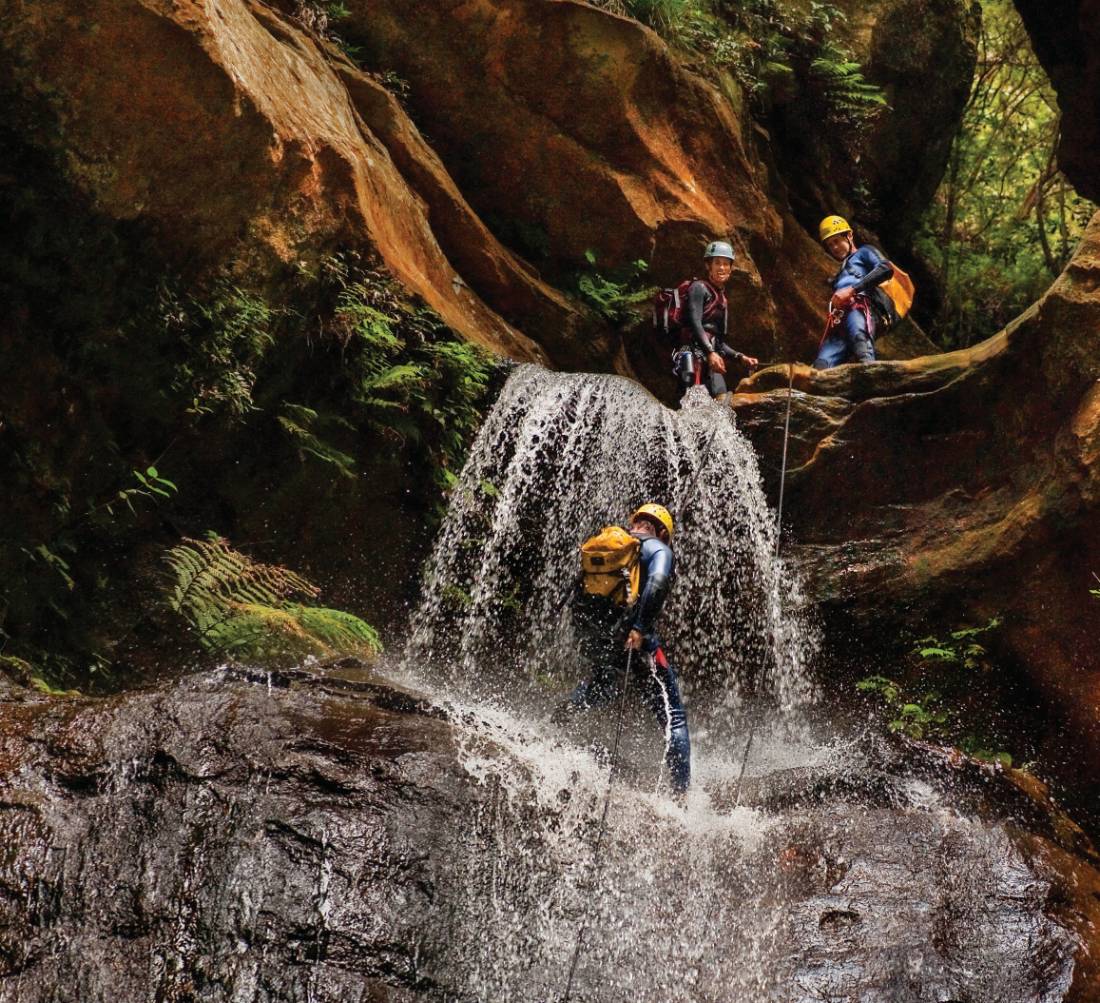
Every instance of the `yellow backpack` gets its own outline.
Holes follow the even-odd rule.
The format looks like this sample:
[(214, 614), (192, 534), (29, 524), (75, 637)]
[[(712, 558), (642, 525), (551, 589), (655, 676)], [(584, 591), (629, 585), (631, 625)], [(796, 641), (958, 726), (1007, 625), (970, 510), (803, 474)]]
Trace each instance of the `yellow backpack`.
[(893, 302), (894, 309), (899, 319), (905, 317), (911, 308), (915, 295), (915, 286), (910, 276), (896, 264), (891, 262), (894, 271), (892, 277), (879, 286)]
[(607, 526), (581, 544), (582, 587), (585, 593), (608, 598), (618, 605), (630, 605), (638, 594), (641, 574), (639, 561), (640, 542), (620, 526)]

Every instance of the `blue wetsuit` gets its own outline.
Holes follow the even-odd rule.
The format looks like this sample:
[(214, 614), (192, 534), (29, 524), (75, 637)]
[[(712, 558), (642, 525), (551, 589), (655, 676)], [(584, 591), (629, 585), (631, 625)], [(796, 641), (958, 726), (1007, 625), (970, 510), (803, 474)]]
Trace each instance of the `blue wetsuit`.
[[(817, 369), (831, 368), (854, 359), (858, 362), (875, 362), (874, 337), (875, 333), (870, 304), (864, 299), (861, 303), (851, 302), (841, 322), (831, 327), (821, 345), (813, 366)], [(834, 292), (851, 287), (860, 295), (881, 284), (893, 275), (893, 268), (874, 247), (865, 244), (848, 256), (832, 280)]]
[(674, 668), (666, 657), (654, 627), (669, 590), (674, 572), (674, 557), (670, 546), (653, 536), (638, 536), (641, 541), (640, 564), (641, 576), (639, 598), (626, 612), (601, 597), (582, 595), (575, 606), (574, 619), (582, 656), (591, 666), (590, 678), (576, 687), (568, 702), (573, 710), (583, 710), (605, 703), (613, 697), (621, 682), (627, 654), (623, 647), (626, 633), (634, 628), (642, 633), (644, 658), (635, 655), (632, 661), (634, 677), (641, 683), (643, 698), (666, 734), (666, 759), (675, 791), (686, 791), (690, 782), (690, 741), (686, 716)]

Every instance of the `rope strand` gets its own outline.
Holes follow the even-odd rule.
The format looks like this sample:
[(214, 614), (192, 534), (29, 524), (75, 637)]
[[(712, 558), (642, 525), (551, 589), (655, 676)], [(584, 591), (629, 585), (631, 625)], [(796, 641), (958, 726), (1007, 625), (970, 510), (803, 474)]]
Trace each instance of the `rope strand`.
[[(793, 362), (789, 366), (789, 379), (781, 467), (781, 478), (777, 509), (776, 541), (774, 555), (777, 560), (780, 552), (782, 520), (785, 480), (787, 465), (789, 434), (793, 392), (793, 379), (794, 373)], [(739, 807), (743, 780), (756, 727), (756, 719), (755, 714), (750, 720), (748, 736), (735, 789), (734, 808)]]

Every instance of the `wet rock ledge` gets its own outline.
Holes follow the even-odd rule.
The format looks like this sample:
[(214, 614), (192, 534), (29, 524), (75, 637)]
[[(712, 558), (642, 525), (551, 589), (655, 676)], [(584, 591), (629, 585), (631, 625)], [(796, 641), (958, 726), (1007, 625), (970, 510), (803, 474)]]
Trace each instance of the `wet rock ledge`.
[[(474, 839), (478, 814), (494, 793), (461, 768), (455, 727), (424, 700), (358, 672), (258, 674), (221, 670), (110, 698), (48, 697), (8, 683), (0, 701), (0, 1001), (298, 1001), (372, 1001), (376, 1003), (473, 998), (448, 983), (447, 947), (470, 887), (454, 877), (463, 858), (485, 852), (484, 833)], [(1074, 970), (1071, 990), (1033, 999), (1096, 1000), (1100, 974), (1088, 951), (1100, 919), (1100, 876), (1083, 851), (1035, 816), (1035, 804), (1014, 821), (997, 804), (1020, 800), (967, 797), (966, 812), (997, 814), (1036, 876), (1028, 887), (1046, 888), (1043, 910), (1067, 932), (1058, 966)], [(863, 795), (837, 788), (829, 796), (833, 811)], [(777, 779), (761, 801), (806, 798), (776, 791)], [(1000, 776), (989, 774), (974, 789), (1005, 787)], [(925, 758), (921, 772), (956, 769)]]

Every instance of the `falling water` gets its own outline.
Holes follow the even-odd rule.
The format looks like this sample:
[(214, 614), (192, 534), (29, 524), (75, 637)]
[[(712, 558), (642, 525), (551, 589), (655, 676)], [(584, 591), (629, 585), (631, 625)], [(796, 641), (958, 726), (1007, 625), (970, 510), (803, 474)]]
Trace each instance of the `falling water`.
[[(674, 412), (620, 378), (554, 374), (527, 365), (514, 371), (476, 440), (435, 546), (403, 665), (408, 676), (448, 707), (459, 732), (463, 767), (485, 792), (454, 843), (429, 941), (445, 944), (430, 975), (448, 1001), (560, 1001), (579, 931), (588, 925), (572, 1000), (645, 1003), (830, 1000), (866, 1003), (1059, 1000), (1068, 984), (1068, 935), (1040, 913), (1044, 889), (999, 827), (957, 816), (948, 788), (887, 772), (876, 744), (815, 721), (809, 666), (817, 647), (796, 575), (776, 555), (776, 526), (762, 492), (755, 456), (726, 409), (693, 391)], [(665, 504), (675, 517), (678, 572), (660, 628), (682, 679), (693, 737), (693, 786), (686, 804), (673, 803), (662, 783), (660, 734), (639, 708), (628, 704), (627, 742), (620, 755), (602, 869), (593, 867), (593, 849), (605, 790), (615, 707), (592, 713), (565, 731), (550, 723), (549, 710), (587, 671), (576, 659), (569, 598), (577, 577), (577, 544), (604, 524), (620, 524), (646, 500)], [(750, 733), (754, 738), (743, 798), (740, 773)], [(1019, 948), (1024, 929), (1047, 961)]]
[(775, 555), (776, 528), (762, 492), (755, 455), (734, 424), (731, 410), (713, 403), (702, 388), (689, 392), (680, 411), (668, 410), (636, 384), (622, 378), (556, 374), (527, 365), (513, 373), (476, 440), (435, 546), (408, 656), (417, 666), (450, 666), (450, 682), (485, 695), (515, 695), (518, 686), (531, 695), (548, 675), (576, 673), (569, 597), (578, 572), (578, 543), (604, 525), (623, 524), (637, 505), (653, 500), (668, 507), (676, 523), (677, 578), (665, 610), (663, 634), (690, 689), (719, 695), (731, 707), (747, 690), (767, 695), (788, 711), (807, 702), (811, 694), (807, 665), (814, 646), (812, 632), (784, 608), (802, 605), (797, 583)]

